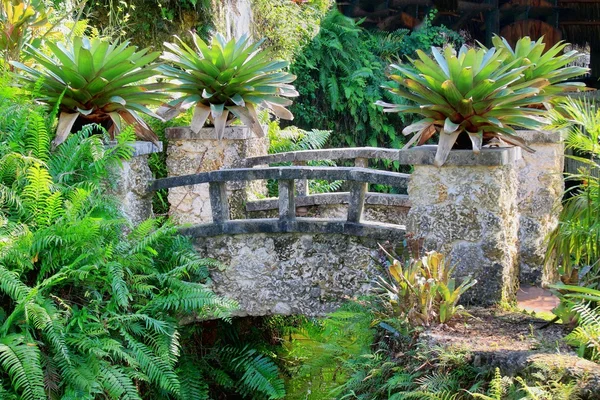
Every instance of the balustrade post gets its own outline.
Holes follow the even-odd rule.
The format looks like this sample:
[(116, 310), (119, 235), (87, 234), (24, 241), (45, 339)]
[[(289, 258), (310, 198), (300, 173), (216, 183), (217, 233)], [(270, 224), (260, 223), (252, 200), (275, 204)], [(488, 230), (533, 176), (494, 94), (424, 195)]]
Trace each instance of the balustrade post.
[(349, 199), (348, 211), (347, 220), (349, 222), (360, 223), (362, 218), (364, 207), (364, 203), (367, 190), (368, 186), (368, 183), (362, 182), (352, 182), (351, 187)]
[(295, 184), (294, 180), (279, 180), (278, 184), (279, 192), (279, 219), (288, 221), (296, 219), (295, 212), (295, 205), (294, 188)]
[(355, 167), (366, 168), (368, 168), (368, 161), (370, 161), (366, 158), (356, 158), (354, 161)]
[[(300, 196), (307, 196), (309, 195), (309, 191), (308, 180), (306, 179), (298, 179), (296, 182), (296, 189), (299, 197)], [(294, 161), (293, 164), (295, 166), (306, 166), (308, 162), (304, 161)]]
[(209, 194), (212, 213), (213, 223), (221, 223), (229, 220), (230, 216), (229, 207), (227, 197), (226, 182), (209, 182)]

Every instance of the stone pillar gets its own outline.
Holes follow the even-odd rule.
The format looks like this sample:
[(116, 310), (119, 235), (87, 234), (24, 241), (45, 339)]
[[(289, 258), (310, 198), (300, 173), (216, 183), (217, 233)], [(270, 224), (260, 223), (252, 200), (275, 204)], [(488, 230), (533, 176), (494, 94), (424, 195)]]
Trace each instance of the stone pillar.
[(153, 177), (148, 165), (148, 158), (150, 154), (162, 151), (162, 142), (158, 147), (150, 142), (138, 141), (133, 143), (134, 151), (132, 158), (127, 161), (122, 161), (121, 167), (115, 170), (112, 185), (111, 192), (118, 200), (121, 210), (130, 222), (135, 225), (153, 216), (152, 207), (152, 201), (153, 193), (147, 191), (148, 182), (153, 179)]
[(544, 258), (547, 247), (547, 236), (558, 224), (558, 220), (564, 188), (563, 172), (564, 162), (564, 146), (560, 132), (526, 131), (517, 131), (518, 135), (527, 141), (530, 147), (534, 149), (536, 153), (522, 152), (522, 159), (517, 162), (519, 185), (517, 199), (520, 216), (519, 233), (519, 254), (520, 280), (522, 284), (537, 285), (555, 282), (555, 271), (544, 271)]
[[(167, 164), (168, 176), (179, 176), (228, 168), (233, 167), (238, 161), (249, 157), (266, 155), (268, 151), (268, 137), (259, 138), (249, 129), (242, 126), (226, 127), (223, 139), (217, 140), (214, 128), (204, 128), (197, 134), (192, 133), (189, 128), (168, 128), (166, 133), (169, 144), (167, 151)], [(180, 224), (195, 224), (212, 222), (212, 215), (208, 183), (190, 186), (173, 188), (169, 190), (170, 215), (174, 222)], [(231, 214), (231, 219), (242, 218), (246, 217), (245, 203), (266, 194), (266, 185), (258, 181), (250, 183), (240, 182), (232, 182), (227, 185), (227, 191)]]
[(459, 280), (470, 275), (479, 282), (462, 297), (464, 303), (487, 305), (514, 301), (518, 284), (517, 251), (518, 218), (517, 205), (518, 177), (515, 166), (521, 154), (520, 148), (497, 148), (483, 149), (478, 156), (470, 150), (453, 150), (442, 168), (432, 166), (437, 146), (422, 146), (400, 152), (401, 163), (409, 163), (415, 166), (407, 189), (412, 206), (408, 214), (407, 229), (414, 239), (422, 241), (424, 249), (440, 251), (447, 256), (451, 264), (457, 266), (454, 275)]

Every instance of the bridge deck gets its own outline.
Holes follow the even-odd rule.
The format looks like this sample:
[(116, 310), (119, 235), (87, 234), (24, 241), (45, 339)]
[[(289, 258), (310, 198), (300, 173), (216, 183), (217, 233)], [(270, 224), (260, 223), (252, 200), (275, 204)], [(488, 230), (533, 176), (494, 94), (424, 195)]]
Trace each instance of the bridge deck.
[(341, 234), (360, 237), (367, 237), (379, 240), (399, 241), (404, 239), (405, 227), (401, 225), (386, 224), (378, 222), (363, 222), (357, 223), (339, 219), (297, 218), (288, 221), (272, 218), (266, 219), (254, 219), (232, 220), (219, 223), (203, 224), (179, 228), (182, 234), (193, 237), (210, 237), (215, 236), (260, 233), (288, 233)]

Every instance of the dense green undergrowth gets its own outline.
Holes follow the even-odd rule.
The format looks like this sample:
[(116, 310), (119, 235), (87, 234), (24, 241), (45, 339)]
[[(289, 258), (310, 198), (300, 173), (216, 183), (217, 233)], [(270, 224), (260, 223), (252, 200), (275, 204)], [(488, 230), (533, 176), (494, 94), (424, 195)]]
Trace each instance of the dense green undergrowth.
[[(120, 399), (159, 398), (204, 399), (214, 393), (226, 392), (280, 398), (284, 395), (282, 383), (271, 360), (243, 343), (217, 347), (209, 353), (199, 352), (183, 338), (191, 337), (201, 328), (193, 321), (206, 318), (229, 319), (236, 303), (215, 295), (205, 284), (210, 268), (221, 267), (216, 261), (201, 258), (193, 249), (190, 242), (177, 234), (175, 226), (150, 219), (133, 228), (121, 215), (118, 204), (109, 196), (110, 172), (131, 156), (132, 129), (123, 131), (114, 146), (106, 147), (101, 135), (92, 135), (92, 126), (88, 126), (55, 149), (50, 146), (55, 116), (16, 98), (1, 97), (0, 102), (0, 315), (0, 399)], [(187, 315), (193, 322), (184, 326), (181, 322)]]
[(432, 46), (439, 46), (449, 43), (460, 45), (464, 41), (458, 34), (445, 27), (433, 27), (430, 22), (434, 14), (430, 15), (417, 31), (401, 30), (390, 32), (372, 32), (362, 28), (359, 21), (355, 21), (332, 9), (321, 22), (319, 33), (296, 57), (290, 70), (299, 77), (295, 83), (301, 95), (290, 109), (295, 115), (294, 124), (303, 129), (321, 129), (332, 130), (331, 147), (355, 146), (375, 146), (399, 148), (406, 142), (400, 132), (410, 121), (395, 115), (383, 114), (380, 107), (373, 104), (377, 100), (384, 99), (401, 103), (402, 99), (394, 97), (380, 87), (387, 81), (385, 73), (387, 66), (392, 62), (401, 62), (414, 55), (417, 48), (429, 52)]

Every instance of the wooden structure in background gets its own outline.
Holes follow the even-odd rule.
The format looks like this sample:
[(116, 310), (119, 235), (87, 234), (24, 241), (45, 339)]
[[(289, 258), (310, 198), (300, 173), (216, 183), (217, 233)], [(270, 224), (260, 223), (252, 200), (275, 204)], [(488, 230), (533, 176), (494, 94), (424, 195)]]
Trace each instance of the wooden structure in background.
[(341, 12), (350, 17), (365, 18), (365, 26), (388, 31), (404, 28), (412, 29), (417, 27), (430, 9), (435, 7), (438, 11), (434, 24), (442, 24), (457, 31), (464, 30), (469, 32), (473, 39), (489, 44), (493, 34), (500, 34), (513, 44), (521, 36), (529, 36), (536, 40), (543, 35), (549, 45), (564, 40), (582, 46), (590, 46), (592, 77), (587, 80), (588, 85), (597, 86), (600, 75), (600, 0), (416, 0), (338, 0), (337, 4)]

